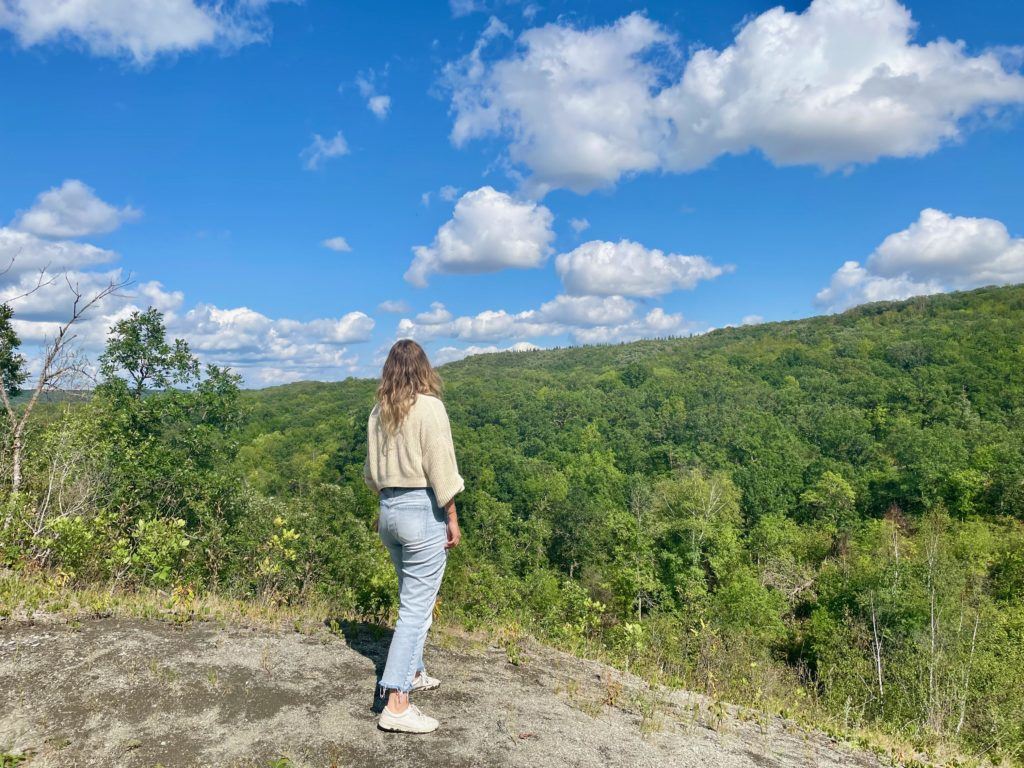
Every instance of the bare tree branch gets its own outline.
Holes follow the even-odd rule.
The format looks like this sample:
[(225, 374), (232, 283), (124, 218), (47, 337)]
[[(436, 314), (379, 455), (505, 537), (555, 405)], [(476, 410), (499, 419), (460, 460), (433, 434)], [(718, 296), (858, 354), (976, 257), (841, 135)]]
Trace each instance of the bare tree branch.
[[(19, 413), (14, 407), (5, 389), (0, 386), (0, 394), (11, 428), (11, 443), (10, 447), (12, 468), (11, 489), (15, 492), (20, 490), (22, 483), (22, 460), (24, 433), (31, 415), (43, 392), (58, 389), (68, 376), (85, 372), (86, 366), (71, 347), (77, 335), (71, 331), (75, 325), (88, 311), (108, 297), (117, 295), (119, 291), (131, 282), (130, 275), (124, 279), (110, 279), (107, 285), (87, 297), (78, 282), (72, 281), (70, 272), (64, 272), (63, 277), (73, 297), (70, 317), (58, 326), (51, 341), (45, 346), (42, 362), (28, 401)], [(31, 293), (56, 281), (57, 275), (46, 282), (44, 269)], [(3, 526), (9, 525), (9, 515)]]
[[(35, 293), (45, 287), (53, 284), (59, 279), (60, 275), (55, 275), (49, 276), (47, 272), (49, 264), (40, 269), (34, 286), (21, 294), (11, 297), (5, 301), (9, 303), (25, 298)], [(1, 273), (0, 271), (0, 277), (13, 266), (13, 259), (11, 265)]]

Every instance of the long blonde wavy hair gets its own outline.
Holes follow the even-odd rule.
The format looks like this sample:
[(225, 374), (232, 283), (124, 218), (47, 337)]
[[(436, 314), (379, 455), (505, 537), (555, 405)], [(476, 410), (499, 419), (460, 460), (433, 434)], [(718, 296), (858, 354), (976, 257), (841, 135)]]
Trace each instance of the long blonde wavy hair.
[(387, 432), (393, 433), (397, 431), (412, 407), (418, 393), (442, 397), (442, 382), (430, 363), (424, 350), (418, 343), (410, 339), (403, 339), (393, 345), (383, 367), (381, 381), (376, 393), (380, 411), (381, 422)]

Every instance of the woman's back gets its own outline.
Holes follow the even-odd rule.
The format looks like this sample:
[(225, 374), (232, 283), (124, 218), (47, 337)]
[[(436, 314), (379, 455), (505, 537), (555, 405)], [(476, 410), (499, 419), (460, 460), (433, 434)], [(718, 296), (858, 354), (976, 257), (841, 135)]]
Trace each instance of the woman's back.
[(369, 415), (367, 461), (364, 475), (368, 485), (375, 491), (391, 487), (405, 488), (428, 487), (433, 489), (438, 505), (443, 506), (465, 487), (458, 470), (448, 417), (443, 402), (432, 395), (418, 394), (412, 406), (395, 432), (389, 432), (382, 420), (379, 405), (375, 406)]

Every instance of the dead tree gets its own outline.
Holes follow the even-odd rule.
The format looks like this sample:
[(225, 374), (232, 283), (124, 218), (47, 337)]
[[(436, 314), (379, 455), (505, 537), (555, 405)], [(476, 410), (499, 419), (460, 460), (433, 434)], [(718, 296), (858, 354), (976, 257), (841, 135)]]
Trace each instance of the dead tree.
[[(18, 493), (23, 485), (22, 468), (25, 432), (32, 413), (42, 394), (58, 388), (72, 376), (86, 372), (83, 362), (75, 353), (73, 343), (76, 337), (72, 329), (92, 307), (129, 284), (130, 280), (112, 280), (105, 286), (87, 297), (65, 272), (64, 278), (73, 297), (70, 317), (58, 327), (52, 339), (45, 345), (39, 371), (26, 404), (19, 409), (14, 405), (5, 387), (0, 387), (0, 395), (9, 424), (10, 434), (11, 492)], [(44, 269), (36, 286), (18, 298), (26, 296), (55, 281), (55, 276), (44, 280)], [(4, 529), (11, 523), (10, 513), (4, 523)]]

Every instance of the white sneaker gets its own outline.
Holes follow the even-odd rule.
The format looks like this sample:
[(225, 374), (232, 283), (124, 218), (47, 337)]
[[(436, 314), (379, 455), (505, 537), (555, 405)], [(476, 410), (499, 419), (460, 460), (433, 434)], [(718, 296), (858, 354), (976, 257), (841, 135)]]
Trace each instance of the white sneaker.
[(437, 729), (440, 724), (437, 720), (422, 713), (415, 704), (410, 703), (406, 709), (400, 714), (393, 713), (386, 705), (378, 720), (378, 725), (381, 729), (390, 731), (414, 733), (428, 733)]
[(441, 684), (440, 680), (429, 675), (424, 671), (417, 673), (412, 684), (411, 690), (415, 691), (430, 690), (438, 688)]

